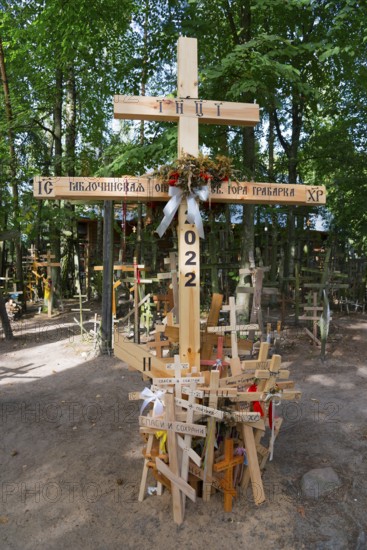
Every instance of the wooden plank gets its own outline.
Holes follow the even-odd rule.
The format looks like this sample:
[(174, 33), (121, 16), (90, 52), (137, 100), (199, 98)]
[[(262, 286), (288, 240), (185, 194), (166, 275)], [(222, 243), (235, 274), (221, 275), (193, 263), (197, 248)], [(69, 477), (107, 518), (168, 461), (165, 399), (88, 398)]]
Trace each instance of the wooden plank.
[(201, 404), (189, 404), (189, 402), (183, 399), (175, 398), (175, 404), (181, 407), (185, 408), (189, 408), (196, 412), (201, 413), (202, 415), (214, 417), (223, 420), (225, 416), (225, 412), (214, 408), (205, 406)]
[[(217, 397), (226, 397), (233, 396), (237, 395), (237, 390), (236, 388), (210, 389), (210, 387), (205, 388), (201, 387), (200, 389), (195, 389), (194, 396), (201, 399), (205, 397), (210, 397), (211, 394), (213, 394)], [(190, 395), (190, 388), (183, 386), (181, 391), (185, 395)]]
[[(171, 430), (167, 430), (167, 448), (169, 456), (169, 468), (173, 476), (179, 477), (180, 471), (178, 457), (177, 436), (175, 432)], [(172, 483), (171, 487), (173, 506), (173, 514), (174, 522), (179, 525), (183, 523), (183, 510), (181, 494), (177, 483)], [(175, 421), (175, 413), (174, 396), (171, 394), (165, 394), (165, 409), (166, 422), (170, 424)]]
[[(207, 320), (207, 327), (213, 326), (217, 326), (219, 321), (220, 313), (223, 301), (223, 295), (217, 293), (213, 293), (211, 303)], [(202, 341), (201, 358), (204, 360), (210, 360), (212, 353), (214, 345), (217, 345), (217, 338), (214, 338), (206, 332), (202, 336)]]
[[(127, 175), (120, 178), (66, 177), (55, 177), (35, 176), (33, 180), (33, 194), (36, 199), (52, 200), (59, 199), (78, 200), (94, 202), (104, 200), (122, 200), (128, 202), (169, 201), (168, 193), (169, 185), (152, 177), (146, 176), (139, 177)], [(267, 204), (320, 205), (326, 203), (326, 190), (324, 186), (315, 186), (281, 183), (275, 184), (259, 182), (243, 182), (224, 182), (211, 189), (211, 203)], [(339, 288), (346, 288), (350, 286), (345, 284)], [(320, 288), (317, 284), (315, 288)]]
[(260, 419), (260, 413), (255, 412), (239, 411), (234, 411), (228, 414), (229, 417), (237, 422), (244, 423), (257, 423)]
[[(280, 294), (280, 292), (278, 288), (272, 287), (263, 287), (262, 290), (262, 294), (265, 295), (275, 295)], [(252, 287), (237, 287), (236, 291), (237, 293), (254, 294), (256, 288)]]
[(242, 374), (233, 376), (220, 379), (219, 382), (219, 386), (223, 388), (226, 388), (230, 386), (239, 386), (248, 384), (253, 380), (254, 376), (253, 374), (248, 373), (244, 373)]
[[(206, 426), (201, 425), (197, 424), (191, 424), (183, 422), (170, 421), (163, 419), (159, 418), (155, 418), (143, 416), (139, 416), (139, 425), (143, 427), (154, 428), (158, 430), (163, 430), (172, 431), (176, 433), (180, 433), (184, 435), (188, 434), (197, 437), (206, 437)], [(171, 394), (165, 394), (168, 395), (173, 395)]]
[[(206, 476), (208, 483), (214, 488), (219, 491), (224, 492), (225, 484), (225, 480), (222, 478), (214, 474), (210, 476)], [(194, 464), (190, 463), (189, 468), (189, 472), (193, 475), (197, 477), (201, 480), (204, 480), (205, 477), (205, 472), (203, 468), (200, 468)], [(233, 490), (234, 497), (237, 491)]]
[[(148, 464), (149, 460), (148, 458), (144, 458), (144, 462), (142, 475), (139, 492), (138, 499), (139, 502), (142, 502), (144, 500), (146, 484), (148, 472)], [(154, 435), (153, 434), (149, 434), (146, 449), (146, 454), (150, 454), (151, 452), (154, 439)]]
[[(210, 500), (211, 492), (211, 484), (210, 480), (212, 476), (214, 460), (214, 451), (216, 427), (216, 420), (212, 416), (208, 421), (207, 428), (208, 436), (206, 440), (206, 449), (204, 461), (203, 501), (207, 502)], [(218, 398), (216, 392), (219, 387), (219, 380), (220, 372), (212, 370), (210, 374), (210, 384), (209, 388), (210, 392), (209, 403), (209, 407), (217, 408)]]
[[(232, 402), (242, 402), (263, 401), (266, 399), (267, 393), (263, 391), (258, 391), (256, 392), (238, 392), (236, 396), (229, 396), (228, 399)], [(301, 392), (297, 390), (292, 390), (284, 389), (281, 394), (282, 400), (298, 400), (301, 396)]]
[(166, 478), (170, 480), (172, 484), (171, 487), (175, 486), (189, 498), (194, 502), (196, 502), (196, 491), (186, 482), (180, 477), (173, 472), (162, 460), (157, 457), (155, 461), (158, 471), (162, 473)]
[[(189, 362), (190, 367), (196, 366), (200, 371), (200, 240), (197, 227), (193, 224), (187, 224), (187, 201), (183, 200), (180, 205), (179, 210), (178, 241), (178, 260), (179, 270), (178, 274), (180, 335), (180, 357), (182, 362)], [(184, 98), (198, 97), (197, 39), (180, 37), (177, 46), (177, 80), (178, 94)], [(199, 138), (198, 127), (199, 117), (180, 116), (175, 120), (178, 120), (178, 158), (185, 154), (190, 154), (197, 157), (199, 152)]]
[[(130, 272), (134, 272), (134, 267), (135, 266), (131, 265), (121, 264), (123, 265), (114, 265), (113, 268), (114, 271)], [(149, 268), (146, 268), (144, 264), (138, 264), (136, 267), (140, 270), (145, 271), (149, 271)], [(103, 271), (103, 266), (94, 266), (93, 269), (95, 271)]]
[(170, 342), (174, 343), (178, 343), (179, 341), (179, 327), (175, 326), (166, 325), (165, 328), (164, 333), (167, 338), (168, 338)]
[(225, 485), (224, 496), (224, 512), (232, 512), (232, 506), (233, 490), (235, 490), (233, 484), (233, 473), (234, 467), (243, 463), (243, 456), (234, 456), (234, 440), (226, 438), (224, 444), (224, 455), (223, 459), (213, 465), (213, 472), (223, 472), (224, 474)]
[(244, 423), (243, 428), (243, 437), (247, 455), (248, 463), (248, 469), (249, 469), (255, 504), (258, 505), (265, 501), (265, 494), (260, 471), (255, 442), (253, 428), (245, 424)]
[(198, 230), (195, 225), (186, 223), (186, 204), (181, 204), (179, 211), (179, 294), (180, 344), (180, 357), (183, 362), (189, 362), (190, 367), (197, 366), (200, 370), (200, 247)]
[(114, 354), (128, 365), (139, 371), (143, 374), (151, 378), (158, 377), (166, 377), (166, 372), (165, 364), (164, 360), (158, 358), (150, 353), (148, 349), (145, 347), (126, 340), (120, 333), (115, 332), (114, 349)]
[[(254, 377), (258, 379), (268, 379), (272, 376), (268, 370), (256, 370), (254, 374)], [(284, 369), (280, 369), (278, 377), (281, 379), (285, 379), (289, 378), (290, 371)]]
[[(178, 437), (178, 441), (179, 445), (182, 450), (181, 473), (181, 477), (186, 483), (189, 475), (189, 461), (190, 457), (199, 467), (201, 464), (201, 458), (191, 447), (192, 441), (192, 437), (190, 434), (186, 434), (183, 439), (180, 437)], [(187, 410), (186, 417), (185, 421), (190, 424), (194, 422), (194, 412), (193, 407), (195, 404), (195, 399), (194, 392), (196, 388), (196, 384), (194, 382), (190, 382), (190, 394), (187, 401), (182, 400), (187, 406)], [(185, 510), (186, 501), (183, 495), (183, 510)], [(177, 403), (176, 398), (175, 399), (175, 403)]]
[(217, 293), (213, 293), (211, 301), (211, 304), (207, 320), (207, 326), (217, 326), (219, 321), (220, 313), (222, 307), (223, 301), (223, 295)]
[(317, 346), (321, 347), (321, 343), (319, 339), (313, 335), (313, 333), (306, 328), (304, 328), (305, 333), (312, 339)]
[(173, 378), (169, 377), (157, 378), (153, 378), (153, 384), (158, 385), (174, 385), (188, 383), (191, 381), (201, 384), (205, 381), (204, 377), (188, 377), (190, 376), (183, 378)]
[[(187, 118), (197, 120), (201, 123), (225, 125), (254, 126), (259, 122), (259, 105), (251, 103), (239, 103), (197, 99), (197, 87), (193, 96), (189, 97), (185, 96), (181, 83), (186, 81), (178, 76), (180, 97), (176, 98), (120, 95), (114, 95), (114, 118), (133, 120), (147, 120), (179, 122)], [(182, 59), (179, 57), (179, 67), (181, 67), (181, 75), (185, 73), (185, 67)], [(187, 51), (187, 46), (183, 43), (183, 48)], [(187, 65), (187, 74), (191, 68)]]
[(251, 330), (253, 330), (259, 332), (259, 328), (258, 324), (247, 324), (245, 325), (225, 326), (208, 327), (207, 331), (210, 333), (220, 334), (224, 334), (226, 332), (232, 332), (233, 330), (238, 332), (247, 333)]
[(334, 282), (330, 282), (332, 283), (327, 283), (326, 285), (321, 283), (305, 283), (302, 285), (306, 288), (308, 288), (321, 289), (326, 287), (331, 290), (332, 289), (345, 289), (350, 287), (350, 284)]

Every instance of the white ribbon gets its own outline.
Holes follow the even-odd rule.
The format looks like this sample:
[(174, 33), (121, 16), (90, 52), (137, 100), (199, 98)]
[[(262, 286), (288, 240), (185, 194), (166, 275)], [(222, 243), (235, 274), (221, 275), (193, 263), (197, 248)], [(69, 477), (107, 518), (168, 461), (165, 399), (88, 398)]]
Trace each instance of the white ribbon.
[[(198, 231), (200, 238), (204, 238), (204, 232), (202, 220), (198, 204), (198, 200), (207, 201), (209, 197), (209, 186), (207, 185), (197, 189), (192, 190), (187, 197), (187, 220), (190, 224), (194, 224)], [(161, 238), (172, 221), (184, 196), (184, 192), (180, 187), (170, 186), (169, 189), (169, 195), (171, 198), (163, 209), (164, 217), (156, 231)]]
[(164, 405), (162, 401), (162, 398), (165, 393), (165, 390), (158, 390), (154, 392), (149, 388), (146, 387), (140, 394), (141, 399), (145, 399), (141, 407), (140, 412), (140, 416), (143, 412), (146, 407), (147, 407), (149, 403), (154, 402), (153, 409), (153, 417), (158, 416), (162, 416), (163, 412)]
[(273, 400), (272, 417), (272, 422), (271, 437), (269, 447), (270, 454), (269, 459), (269, 461), (272, 461), (273, 457), (275, 438), (275, 407), (280, 405), (281, 403), (281, 397), (282, 397), (280, 393), (269, 393), (265, 398), (265, 402), (272, 400), (277, 397), (279, 398), (278, 401)]

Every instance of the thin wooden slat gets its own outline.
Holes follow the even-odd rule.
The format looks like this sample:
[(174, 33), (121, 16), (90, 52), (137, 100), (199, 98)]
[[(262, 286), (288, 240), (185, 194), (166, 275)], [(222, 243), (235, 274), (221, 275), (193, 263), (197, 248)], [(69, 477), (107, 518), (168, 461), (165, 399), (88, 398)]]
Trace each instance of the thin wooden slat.
[(245, 424), (244, 424), (242, 429), (243, 431), (243, 437), (247, 455), (248, 465), (251, 481), (253, 492), (254, 500), (256, 505), (262, 504), (265, 500), (265, 494), (261, 476), (259, 464), (257, 456), (256, 446), (254, 436), (253, 428)]
[[(197, 99), (197, 86), (194, 95), (188, 98), (184, 94), (183, 88), (180, 84), (185, 82), (184, 77), (181, 81), (179, 76), (179, 91), (182, 95), (178, 98), (130, 96), (116, 95), (114, 99), (114, 118), (133, 120), (149, 120), (179, 122), (186, 119), (198, 120), (200, 123), (226, 125), (255, 126), (259, 121), (259, 105), (250, 103), (221, 102), (213, 100), (203, 100)], [(186, 72), (190, 74), (191, 67), (185, 65), (182, 58), (178, 58), (181, 69), (181, 74)], [(183, 43), (183, 51), (187, 52), (187, 46)]]
[[(171, 430), (167, 430), (167, 447), (169, 458), (169, 468), (175, 478), (180, 476), (180, 467), (178, 459), (178, 455), (177, 436), (175, 432)], [(173, 514), (174, 522), (179, 525), (183, 523), (183, 510), (181, 493), (177, 483), (173, 482), (171, 486), (173, 509)], [(165, 400), (165, 417), (168, 422), (175, 422), (175, 411), (174, 398), (173, 394), (165, 394), (164, 398)]]
[[(94, 202), (104, 200), (122, 200), (128, 202), (169, 201), (168, 184), (146, 176), (139, 177), (129, 175), (119, 178), (57, 177), (36, 176), (33, 180), (33, 198), (48, 200), (63, 199)], [(312, 186), (293, 184), (275, 184), (259, 182), (248, 182), (224, 182), (211, 190), (211, 203), (268, 204), (320, 205), (326, 203), (326, 190), (324, 186)], [(350, 286), (345, 284), (337, 288), (346, 288)], [(321, 288), (317, 284), (314, 288)]]
[[(196, 491), (187, 483), (180, 477), (173, 472), (161, 459), (157, 458), (155, 460), (158, 471), (162, 473), (165, 477), (171, 481), (171, 488), (176, 487), (195, 503), (196, 499)], [(175, 521), (177, 523), (179, 522)]]
[[(165, 377), (167, 374), (164, 361), (149, 353), (149, 350), (143, 346), (128, 341), (117, 332), (115, 332), (114, 349), (114, 354), (128, 365), (139, 371), (150, 378), (159, 377)], [(148, 370), (149, 364), (150, 362), (150, 370)], [(145, 361), (145, 371), (144, 368), (144, 359)]]

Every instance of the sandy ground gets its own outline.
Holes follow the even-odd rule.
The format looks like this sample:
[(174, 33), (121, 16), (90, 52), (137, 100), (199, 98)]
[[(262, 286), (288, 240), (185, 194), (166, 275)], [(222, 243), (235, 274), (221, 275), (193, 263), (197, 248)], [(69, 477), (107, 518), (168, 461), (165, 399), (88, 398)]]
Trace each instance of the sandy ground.
[[(16, 326), (17, 336), (13, 342), (0, 341), (0, 463), (1, 469), (0, 546), (1, 550), (121, 549), (129, 548), (150, 549), (201, 548), (205, 545), (214, 549), (230, 548), (295, 549), (366, 549), (367, 517), (367, 400), (366, 316), (334, 316), (327, 361), (321, 364), (318, 352), (299, 328), (285, 329), (282, 344), (282, 365), (288, 367), (303, 396), (299, 403), (283, 402), (280, 408), (285, 421), (275, 447), (274, 460), (268, 464), (263, 478), (268, 501), (259, 507), (255, 506), (251, 492), (241, 494), (234, 504), (233, 513), (224, 513), (221, 494), (214, 495), (209, 503), (187, 501), (185, 523), (178, 528), (173, 522), (170, 495), (147, 496), (143, 503), (137, 502), (143, 459), (141, 453), (142, 444), (138, 431), (139, 402), (128, 402), (128, 391), (141, 390), (144, 386), (140, 376), (114, 357), (94, 357), (93, 347), (70, 333), (72, 319), (69, 313), (49, 321), (44, 315), (28, 317)], [(316, 501), (303, 498), (300, 488), (300, 479), (308, 470), (331, 465), (342, 479), (342, 488)]]

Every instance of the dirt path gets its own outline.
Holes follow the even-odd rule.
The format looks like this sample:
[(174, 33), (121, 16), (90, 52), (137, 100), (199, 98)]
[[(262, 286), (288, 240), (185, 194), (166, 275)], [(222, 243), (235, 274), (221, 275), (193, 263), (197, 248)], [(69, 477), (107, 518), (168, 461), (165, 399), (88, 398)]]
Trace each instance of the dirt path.
[[(144, 385), (139, 376), (113, 357), (93, 358), (92, 346), (81, 343), (79, 337), (68, 335), (70, 318), (65, 316), (50, 323), (40, 318), (38, 330), (29, 328), (39, 319), (33, 318), (25, 323), (20, 335), (10, 344), (0, 339), (0, 386), (1, 426), (0, 455), (2, 497), (0, 504), (0, 549), (5, 550), (31, 550), (150, 548), (202, 548), (203, 544), (214, 549), (260, 547), (264, 549), (362, 549), (367, 547), (363, 539), (367, 530), (367, 401), (366, 317), (360, 316), (339, 317), (334, 323), (327, 363), (321, 364), (316, 351), (301, 331), (287, 330), (282, 349), (283, 365), (287, 366), (303, 393), (301, 403), (284, 403), (279, 407), (285, 420), (275, 447), (274, 460), (268, 464), (264, 477), (267, 502), (259, 507), (255, 506), (250, 492), (237, 498), (232, 513), (224, 514), (221, 495), (217, 494), (205, 505), (200, 498), (196, 504), (188, 502), (184, 524), (179, 528), (173, 524), (169, 494), (147, 497), (142, 504), (137, 501), (142, 466), (141, 441), (138, 432), (139, 403), (127, 401), (127, 392), (141, 390)], [(342, 479), (342, 487), (328, 496), (315, 501), (304, 498), (300, 490), (300, 479), (309, 469), (331, 465)]]

